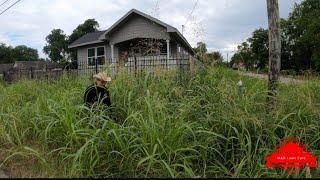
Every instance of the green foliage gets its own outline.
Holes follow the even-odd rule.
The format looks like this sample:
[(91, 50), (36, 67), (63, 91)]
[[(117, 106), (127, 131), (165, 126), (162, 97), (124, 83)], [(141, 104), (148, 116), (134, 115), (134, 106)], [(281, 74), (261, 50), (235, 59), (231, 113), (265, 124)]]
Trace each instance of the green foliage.
[[(40, 168), (33, 173), (52, 172), (51, 177), (200, 177), (307, 177), (306, 171), (291, 175), (275, 170), (265, 169), (265, 158), (284, 137), (295, 137), (307, 145), (314, 155), (319, 153), (320, 101), (320, 80), (311, 81), (301, 85), (280, 85), (278, 104), (274, 111), (267, 115), (265, 108), (266, 90), (267, 82), (240, 76), (233, 71), (221, 68), (210, 68), (181, 83), (176, 80), (176, 75), (169, 73), (160, 77), (154, 77), (147, 74), (135, 77), (127, 74), (119, 74), (110, 85), (108, 84), (114, 108), (113, 117), (117, 117), (119, 123), (115, 123), (105, 111), (89, 109), (83, 106), (83, 92), (90, 82), (85, 78), (63, 78), (55, 82), (46, 82), (24, 81), (0, 89), (0, 132), (1, 152), (6, 152), (7, 158), (4, 164), (16, 160), (20, 163), (32, 159), (38, 160), (31, 164)], [(241, 78), (245, 89), (239, 97), (237, 83)], [(311, 170), (311, 177), (320, 177), (319, 170)]]
[(0, 46), (0, 63), (11, 63), (15, 62), (13, 60), (13, 47), (9, 46), (8, 46), (5, 44), (1, 43)]
[[(320, 20), (320, 0), (303, 0), (300, 4), (296, 4), (288, 19), (281, 19), (281, 26), (282, 48), (281, 61), (282, 70), (294, 70), (298, 71), (307, 69), (320, 71)], [(242, 47), (238, 48), (238, 52), (234, 55), (232, 63), (239, 61), (245, 61), (247, 68), (253, 68), (264, 69), (268, 64), (268, 30), (260, 28), (254, 31), (251, 37), (247, 40), (250, 47), (250, 51), (247, 50), (245, 46), (241, 45)]]
[(65, 59), (67, 51), (68, 47), (68, 44), (67, 37), (63, 31), (64, 30), (59, 29), (55, 29), (51, 31), (51, 32), (46, 38), (47, 45), (43, 48), (44, 53), (46, 53), (53, 62), (60, 62), (64, 57)]
[(249, 44), (250, 42), (250, 47), (252, 55), (252, 59), (254, 61), (250, 63), (253, 64), (254, 64), (255, 67), (261, 69), (267, 66), (268, 65), (269, 55), (269, 49), (268, 34), (268, 30), (266, 30), (262, 28), (261, 28), (254, 31), (251, 38), (248, 39)]
[(201, 61), (203, 62), (204, 60), (204, 56), (205, 56), (207, 52), (207, 48), (205, 43), (203, 42), (198, 42), (197, 45), (198, 46), (194, 49), (196, 53), (196, 57)]
[(92, 32), (97, 31), (99, 27), (99, 23), (94, 19), (87, 19), (84, 23), (79, 25), (72, 33), (69, 37), (68, 40), (69, 44), (70, 44), (79, 38), (88, 33)]
[(235, 63), (241, 63), (241, 62), (245, 64), (247, 70), (253, 67), (253, 54), (249, 44), (247, 42), (243, 42), (242, 44), (237, 47), (237, 52), (232, 56), (230, 64), (233, 65)]
[(99, 26), (99, 23), (94, 19), (89, 19), (84, 22), (84, 23), (79, 25), (73, 32), (70, 36), (68, 36), (60, 29), (56, 29), (52, 30), (50, 34), (46, 37), (46, 41), (47, 43), (46, 45), (43, 49), (44, 53), (48, 55), (52, 61), (65, 63), (68, 59), (70, 53), (71, 59), (72, 60), (76, 60), (77, 56), (76, 52), (72, 51), (69, 50), (68, 47), (70, 44), (79, 38), (88, 33), (96, 31)]
[(38, 51), (35, 49), (33, 49), (23, 45), (19, 45), (21, 46), (16, 46), (14, 49), (14, 57), (15, 55), (14, 59), (17, 61), (35, 61), (39, 60), (39, 58)]
[(196, 58), (200, 61), (206, 65), (212, 65), (216, 64), (220, 65), (224, 64), (223, 61), (223, 57), (221, 53), (217, 51), (209, 53), (208, 53), (206, 45), (204, 42), (198, 42), (197, 45), (197, 47), (193, 49), (196, 53)]
[(0, 43), (0, 64), (3, 63), (13, 63), (16, 61), (35, 61), (39, 60), (38, 50), (22, 45), (14, 47), (8, 46), (7, 45), (2, 43), (1, 45)]
[(296, 4), (294, 10), (290, 15), (288, 21), (288, 29), (285, 31), (290, 41), (291, 47), (293, 51), (294, 60), (297, 67), (304, 69), (319, 69), (318, 65), (320, 60), (319, 58), (320, 50), (320, 18), (319, 20), (320, 14), (320, 1), (316, 0), (305, 0), (299, 4)]

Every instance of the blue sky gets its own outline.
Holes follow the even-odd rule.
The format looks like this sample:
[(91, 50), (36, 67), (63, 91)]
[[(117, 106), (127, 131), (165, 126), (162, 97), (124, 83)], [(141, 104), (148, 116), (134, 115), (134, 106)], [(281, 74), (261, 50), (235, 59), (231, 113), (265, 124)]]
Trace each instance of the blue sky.
[[(109, 27), (131, 9), (134, 8), (154, 16), (167, 23), (181, 30), (181, 26), (185, 23), (185, 30), (184, 34), (192, 46), (195, 46), (197, 42), (204, 41), (210, 51), (219, 50), (225, 57), (228, 51), (231, 55), (237, 44), (249, 37), (253, 30), (260, 27), (267, 28), (267, 19), (266, 0), (199, 0), (199, 1), (191, 17), (189, 15), (196, 1), (197, 0), (23, 0), (5, 13), (0, 16), (0, 42), (14, 46), (23, 44), (38, 49), (40, 57), (46, 57), (42, 51), (45, 42), (45, 38), (53, 28), (60, 28), (68, 35), (81, 23), (90, 18), (95, 18), (100, 24), (100, 29), (103, 30)], [(286, 18), (292, 10), (295, 2), (301, 2), (301, 0), (279, 0), (281, 17)], [(17, 0), (11, 0), (0, 8), (1, 11)], [(5, 0), (0, 0), (1, 5)]]

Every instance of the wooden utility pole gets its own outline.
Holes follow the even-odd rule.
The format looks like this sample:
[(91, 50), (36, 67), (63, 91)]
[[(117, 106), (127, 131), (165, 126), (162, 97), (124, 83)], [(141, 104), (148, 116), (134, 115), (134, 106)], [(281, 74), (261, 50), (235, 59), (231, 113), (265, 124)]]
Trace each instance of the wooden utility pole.
[(271, 107), (274, 107), (275, 103), (276, 103), (277, 89), (280, 73), (281, 63), (281, 43), (280, 26), (279, 7), (278, 0), (267, 0), (268, 17), (269, 27), (269, 72), (268, 93), (268, 97), (267, 101)]

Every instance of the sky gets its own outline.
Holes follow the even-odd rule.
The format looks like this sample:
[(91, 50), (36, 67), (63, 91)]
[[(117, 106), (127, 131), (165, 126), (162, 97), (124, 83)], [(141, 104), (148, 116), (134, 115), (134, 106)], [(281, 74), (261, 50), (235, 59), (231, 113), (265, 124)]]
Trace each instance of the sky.
[[(267, 15), (266, 0), (200, 0), (196, 3), (197, 0), (22, 0), (6, 12), (0, 16), (0, 43), (5, 43), (12, 46), (25, 45), (37, 49), (41, 58), (47, 57), (42, 50), (46, 43), (45, 38), (52, 29), (61, 29), (69, 36), (76, 27), (87, 19), (92, 18), (96, 19), (100, 25), (100, 30), (104, 30), (108, 28), (130, 10), (134, 8), (157, 18), (168, 24), (173, 26), (182, 32), (182, 25), (185, 25), (184, 31), (184, 35), (191, 45), (195, 47), (197, 43), (201, 41), (206, 43), (209, 51), (220, 51), (223, 55), (225, 59), (230, 58), (237, 45), (246, 40), (254, 30), (260, 27), (267, 28), (268, 24)], [(286, 19), (294, 7), (294, 3), (298, 3), (302, 0), (279, 0), (280, 16)], [(17, 0), (10, 0), (0, 7), (1, 12)], [(0, 0), (1, 5), (6, 0)]]

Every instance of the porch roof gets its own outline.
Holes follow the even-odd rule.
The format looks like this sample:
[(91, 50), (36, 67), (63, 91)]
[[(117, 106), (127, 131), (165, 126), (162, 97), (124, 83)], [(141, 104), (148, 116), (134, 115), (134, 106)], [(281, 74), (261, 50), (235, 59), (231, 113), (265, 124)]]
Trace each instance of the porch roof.
[(69, 47), (70, 48), (78, 47), (80, 46), (84, 46), (89, 44), (93, 44), (102, 42), (104, 41), (99, 39), (99, 37), (106, 31), (94, 31), (96, 32), (89, 33), (83, 36), (72, 43)]

